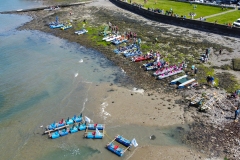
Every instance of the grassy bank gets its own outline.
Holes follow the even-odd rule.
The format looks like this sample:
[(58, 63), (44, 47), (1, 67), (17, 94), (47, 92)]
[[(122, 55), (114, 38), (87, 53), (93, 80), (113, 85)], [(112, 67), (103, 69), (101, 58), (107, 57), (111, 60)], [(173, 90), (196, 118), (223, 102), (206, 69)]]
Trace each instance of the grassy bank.
[(190, 12), (192, 12), (196, 13), (196, 16), (193, 18), (195, 19), (219, 13), (224, 12), (219, 6), (209, 6), (198, 4), (193, 4), (182, 2), (175, 1), (171, 0), (148, 0), (145, 4), (143, 0), (132, 0), (132, 4), (134, 2), (144, 5), (144, 8), (147, 8), (162, 9), (160, 10), (164, 9), (164, 11), (168, 11), (171, 9), (172, 9), (174, 13), (180, 15), (184, 15), (188, 18), (192, 18), (189, 15)]

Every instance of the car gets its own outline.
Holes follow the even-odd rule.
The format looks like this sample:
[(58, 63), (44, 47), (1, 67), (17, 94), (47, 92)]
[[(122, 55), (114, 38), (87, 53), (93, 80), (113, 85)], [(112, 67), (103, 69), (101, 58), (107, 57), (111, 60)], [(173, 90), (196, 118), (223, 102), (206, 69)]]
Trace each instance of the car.
[(236, 20), (233, 24), (234, 26), (239, 27), (240, 27), (240, 18)]

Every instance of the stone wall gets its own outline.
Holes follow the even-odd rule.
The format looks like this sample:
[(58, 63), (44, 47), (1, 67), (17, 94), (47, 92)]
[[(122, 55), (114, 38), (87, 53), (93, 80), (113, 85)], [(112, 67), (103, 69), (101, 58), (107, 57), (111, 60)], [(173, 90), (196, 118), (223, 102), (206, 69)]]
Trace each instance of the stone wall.
[(187, 19), (179, 18), (165, 15), (150, 11), (146, 9), (136, 6), (132, 5), (132, 4), (117, 0), (110, 0), (113, 4), (117, 5), (117, 6), (137, 14), (149, 19), (163, 23), (179, 26), (187, 28), (194, 29), (207, 32), (220, 34), (222, 35), (226, 35), (235, 37), (239, 37), (240, 35), (240, 28), (234, 27), (231, 28), (225, 25), (211, 23), (203, 21)]

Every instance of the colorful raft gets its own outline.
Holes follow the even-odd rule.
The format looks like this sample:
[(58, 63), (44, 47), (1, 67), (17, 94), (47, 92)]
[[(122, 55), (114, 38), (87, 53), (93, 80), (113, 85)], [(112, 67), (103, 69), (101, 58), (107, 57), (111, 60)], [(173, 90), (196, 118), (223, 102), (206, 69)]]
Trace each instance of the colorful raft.
[(130, 44), (132, 45), (129, 45), (125, 47), (119, 47), (118, 49), (114, 49), (114, 53), (118, 54), (123, 53), (128, 53), (126, 52), (131, 51), (138, 48), (137, 47), (135, 44)]
[(125, 53), (124, 56), (127, 57), (131, 57), (141, 55), (143, 53), (139, 50), (135, 51), (129, 53)]
[(85, 135), (86, 138), (91, 139), (101, 139), (105, 136), (104, 135), (103, 133), (98, 133), (98, 134), (95, 132), (86, 132)]
[(78, 132), (78, 126), (77, 128), (74, 124), (69, 130), (70, 133), (74, 133)]
[(78, 116), (74, 115), (72, 118), (72, 120), (76, 123), (82, 122), (82, 114), (81, 114)]

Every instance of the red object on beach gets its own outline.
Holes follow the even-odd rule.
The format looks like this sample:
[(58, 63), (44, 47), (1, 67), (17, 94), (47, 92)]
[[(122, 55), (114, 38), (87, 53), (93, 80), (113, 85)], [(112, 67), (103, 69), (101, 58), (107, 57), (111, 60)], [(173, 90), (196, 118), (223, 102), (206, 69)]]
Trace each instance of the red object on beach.
[(142, 55), (144, 56), (140, 56), (134, 57), (133, 56), (132, 61), (137, 62), (148, 60), (154, 59), (153, 58), (153, 56), (151, 55)]
[(114, 148), (115, 150), (118, 149), (119, 146), (115, 145)]

